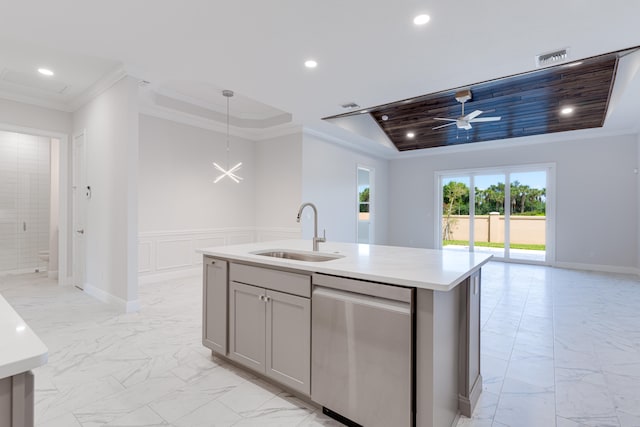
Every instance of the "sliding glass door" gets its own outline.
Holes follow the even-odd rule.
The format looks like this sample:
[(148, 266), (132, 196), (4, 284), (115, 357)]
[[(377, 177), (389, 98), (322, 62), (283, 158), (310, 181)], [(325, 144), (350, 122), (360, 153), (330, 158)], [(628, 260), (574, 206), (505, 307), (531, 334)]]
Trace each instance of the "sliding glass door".
[(469, 251), (492, 254), (495, 258), (517, 260), (531, 262), (548, 262), (548, 236), (553, 235), (549, 230), (547, 215), (548, 194), (548, 176), (553, 169), (553, 165), (542, 165), (537, 167), (505, 168), (494, 170), (475, 170), (439, 173), (438, 213), (441, 217), (439, 238), (442, 248), (448, 250)]

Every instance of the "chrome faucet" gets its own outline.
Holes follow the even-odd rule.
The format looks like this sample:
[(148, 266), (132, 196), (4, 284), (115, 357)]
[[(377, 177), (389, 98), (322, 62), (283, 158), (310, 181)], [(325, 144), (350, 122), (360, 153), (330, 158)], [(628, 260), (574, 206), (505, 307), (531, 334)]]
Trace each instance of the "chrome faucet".
[(318, 214), (316, 206), (312, 203), (306, 202), (301, 205), (298, 212), (296, 221), (300, 224), (302, 211), (305, 207), (309, 206), (313, 209), (314, 215), (314, 228), (313, 247), (313, 251), (319, 251), (319, 242), (326, 242), (326, 230), (323, 230), (323, 237), (321, 238), (318, 237)]

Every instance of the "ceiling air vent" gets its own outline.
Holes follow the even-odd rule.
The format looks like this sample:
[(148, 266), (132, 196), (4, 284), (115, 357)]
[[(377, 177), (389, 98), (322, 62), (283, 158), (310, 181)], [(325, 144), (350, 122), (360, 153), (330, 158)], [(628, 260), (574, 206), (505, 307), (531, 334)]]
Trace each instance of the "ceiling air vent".
[(566, 61), (568, 58), (568, 48), (564, 48), (556, 51), (540, 54), (535, 57), (536, 67), (540, 68)]
[(347, 103), (341, 104), (341, 107), (345, 109), (349, 109), (358, 108), (360, 107), (357, 103), (353, 102), (349, 102)]

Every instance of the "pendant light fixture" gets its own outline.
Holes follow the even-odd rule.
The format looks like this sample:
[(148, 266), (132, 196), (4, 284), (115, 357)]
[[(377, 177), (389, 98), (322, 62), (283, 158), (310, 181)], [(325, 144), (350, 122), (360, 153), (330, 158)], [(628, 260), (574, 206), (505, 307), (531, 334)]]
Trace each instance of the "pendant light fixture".
[(233, 96), (234, 92), (230, 90), (223, 90), (222, 93), (227, 99), (227, 118), (226, 126), (227, 124), (226, 143), (226, 169), (222, 167), (214, 161), (213, 163), (214, 167), (221, 173), (214, 181), (214, 183), (217, 183), (225, 177), (228, 177), (235, 182), (238, 183), (243, 179), (235, 173), (241, 168), (242, 162), (237, 163), (236, 165), (230, 168), (229, 157), (230, 152), (229, 137), (229, 98)]

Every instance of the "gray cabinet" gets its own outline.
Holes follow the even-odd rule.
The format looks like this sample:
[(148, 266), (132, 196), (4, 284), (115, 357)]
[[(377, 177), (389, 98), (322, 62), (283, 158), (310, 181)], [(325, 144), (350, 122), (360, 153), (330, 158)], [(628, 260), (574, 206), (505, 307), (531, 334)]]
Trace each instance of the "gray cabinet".
[(311, 313), (310, 298), (301, 295), (310, 294), (310, 277), (306, 275), (243, 265), (231, 264), (231, 281), (229, 285), (229, 308), (229, 357), (234, 360), (306, 395), (310, 395), (310, 323)]
[(275, 291), (267, 290), (266, 295), (267, 302), (266, 321), (266, 375), (288, 386), (305, 394), (310, 394), (310, 322), (311, 312), (310, 299), (291, 295)]
[(25, 372), (6, 378), (0, 379), (0, 427), (34, 427), (34, 375), (30, 372)]
[(228, 288), (227, 284), (228, 272), (228, 263), (225, 261), (204, 256), (203, 287), (203, 345), (219, 353), (227, 355), (227, 336), (228, 300), (227, 296)]
[(265, 322), (266, 314), (265, 289), (236, 282), (231, 282), (229, 286), (230, 294), (230, 348), (229, 357), (234, 360), (257, 371), (265, 373), (265, 353), (266, 331)]
[(472, 413), (475, 405), (479, 398), (482, 388), (482, 379), (480, 371), (480, 318), (481, 296), (481, 270), (470, 275), (460, 286), (461, 290), (460, 309), (461, 316), (460, 335), (459, 382), (459, 406), (462, 414), (469, 417)]

